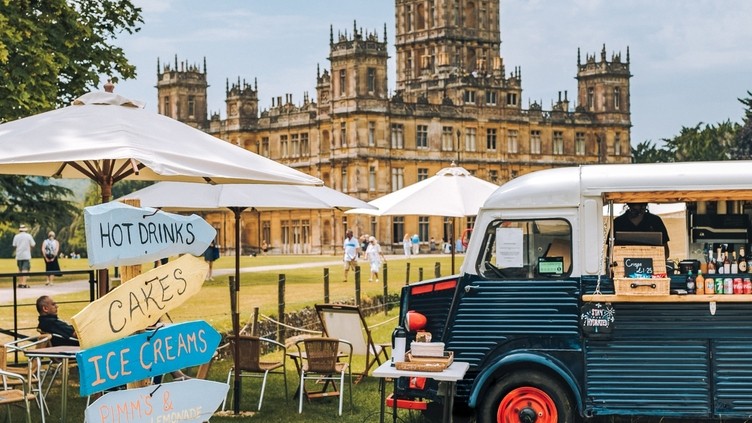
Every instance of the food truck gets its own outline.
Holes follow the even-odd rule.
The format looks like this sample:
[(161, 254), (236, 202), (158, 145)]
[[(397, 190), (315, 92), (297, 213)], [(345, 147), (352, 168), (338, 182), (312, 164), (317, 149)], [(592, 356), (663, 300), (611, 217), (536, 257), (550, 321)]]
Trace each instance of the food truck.
[[(459, 361), (470, 362), (469, 370), (456, 387), (455, 404), (466, 404), (476, 415), (478, 422), (572, 422), (599, 416), (660, 416), (691, 421), (714, 418), (747, 418), (752, 415), (752, 286), (743, 287), (752, 275), (746, 263), (750, 239), (749, 216), (752, 212), (752, 161), (729, 161), (657, 164), (597, 165), (551, 169), (528, 174), (505, 183), (488, 198), (478, 215), (460, 274), (411, 284), (401, 290), (400, 325), (409, 311), (426, 317), (425, 330)], [(623, 203), (683, 203), (686, 207), (686, 250), (671, 251), (667, 259), (659, 238), (644, 234), (619, 240), (612, 224)], [(406, 398), (417, 397), (441, 400), (436, 384), (428, 380), (422, 390), (405, 378), (398, 380), (396, 395)], [(693, 278), (704, 269), (703, 276), (714, 281), (711, 289)], [(415, 332), (407, 332), (407, 346), (414, 340)], [(732, 259), (737, 266), (723, 266)]]

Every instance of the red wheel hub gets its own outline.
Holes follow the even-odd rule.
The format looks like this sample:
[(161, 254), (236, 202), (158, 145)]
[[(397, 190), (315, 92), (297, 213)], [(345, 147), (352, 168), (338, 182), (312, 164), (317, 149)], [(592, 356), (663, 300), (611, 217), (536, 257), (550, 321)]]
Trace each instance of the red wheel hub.
[(530, 387), (520, 387), (509, 392), (502, 400), (499, 405), (497, 412), (497, 423), (557, 423), (558, 419), (557, 409), (554, 402), (548, 394), (538, 388)]

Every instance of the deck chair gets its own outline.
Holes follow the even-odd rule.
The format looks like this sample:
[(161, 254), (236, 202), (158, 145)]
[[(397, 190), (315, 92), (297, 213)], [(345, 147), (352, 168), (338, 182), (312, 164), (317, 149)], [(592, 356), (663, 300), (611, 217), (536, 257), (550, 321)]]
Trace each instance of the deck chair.
[(30, 393), (28, 389), (29, 384), (25, 378), (19, 374), (0, 370), (0, 405), (5, 405), (7, 409), (6, 421), (10, 421), (11, 417), (11, 406), (22, 403), (25, 409), (25, 422), (31, 423), (31, 415), (29, 402), (35, 398), (35, 395)]
[(325, 336), (346, 340), (352, 344), (354, 355), (365, 355), (365, 367), (361, 373), (357, 373), (356, 384), (362, 380), (376, 363), (381, 364), (383, 360), (388, 361), (387, 348), (390, 344), (375, 344), (373, 338), (359, 307), (350, 305), (332, 304), (316, 304), (316, 308)]

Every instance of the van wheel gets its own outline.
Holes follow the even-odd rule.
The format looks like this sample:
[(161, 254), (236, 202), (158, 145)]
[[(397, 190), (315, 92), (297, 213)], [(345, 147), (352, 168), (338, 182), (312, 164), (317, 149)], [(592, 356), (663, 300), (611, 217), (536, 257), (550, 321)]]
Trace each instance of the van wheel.
[(478, 410), (478, 423), (575, 423), (574, 404), (566, 388), (558, 381), (542, 373), (533, 371), (513, 373), (497, 381), (487, 392), (482, 400)]

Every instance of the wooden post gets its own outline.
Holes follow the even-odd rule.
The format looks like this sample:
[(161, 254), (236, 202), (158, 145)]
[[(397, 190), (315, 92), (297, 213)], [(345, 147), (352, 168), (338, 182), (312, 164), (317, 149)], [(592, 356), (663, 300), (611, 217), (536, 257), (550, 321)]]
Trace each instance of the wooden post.
[(278, 320), (280, 323), (278, 330), (278, 342), (284, 343), (285, 335), (285, 327), (281, 325), (281, 324), (285, 323), (285, 286), (286, 278), (284, 274), (278, 274)]
[(330, 300), (330, 277), (329, 268), (324, 268), (324, 302), (325, 304), (329, 304)]
[(252, 325), (251, 334), (254, 336), (258, 336), (258, 323), (259, 311), (259, 307), (257, 306), (258, 307), (254, 307), (253, 312)]
[(434, 271), (434, 277), (437, 278), (441, 277), (441, 263), (439, 262), (435, 262)]
[(355, 270), (355, 304), (359, 307), (361, 303), (361, 275), (360, 271), (361, 267), (358, 265), (356, 265)]
[(386, 263), (384, 263), (383, 266), (383, 274), (382, 278), (383, 288), (383, 307), (385, 315), (388, 314), (388, 284), (387, 280), (388, 268)]
[(406, 272), (405, 281), (405, 285), (409, 285), (410, 281), (410, 264), (408, 261), (406, 264)]
[(420, 267), (418, 269), (418, 281), (423, 281), (423, 269), (424, 268)]

